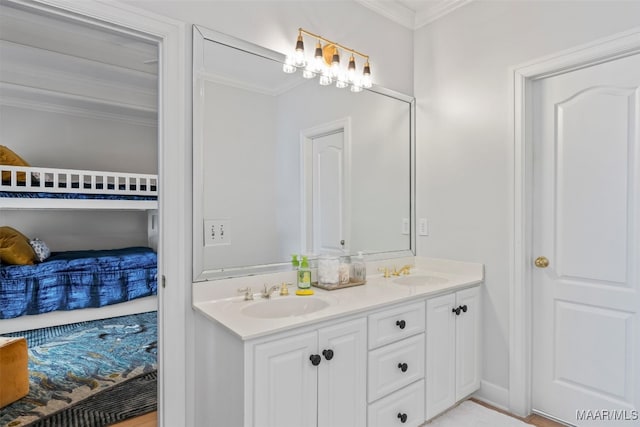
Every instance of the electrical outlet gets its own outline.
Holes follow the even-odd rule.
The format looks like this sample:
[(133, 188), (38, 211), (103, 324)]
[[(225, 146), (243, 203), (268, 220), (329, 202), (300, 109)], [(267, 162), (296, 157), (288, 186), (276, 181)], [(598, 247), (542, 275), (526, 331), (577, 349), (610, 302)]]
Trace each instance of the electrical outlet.
[(404, 235), (409, 235), (410, 233), (410, 227), (409, 218), (403, 218), (402, 221), (402, 230), (401, 234)]
[(429, 230), (427, 218), (420, 218), (418, 224), (418, 234), (421, 236), (428, 236), (429, 234)]
[(229, 219), (218, 219), (216, 220), (204, 220), (204, 242), (205, 246), (231, 245), (231, 228)]

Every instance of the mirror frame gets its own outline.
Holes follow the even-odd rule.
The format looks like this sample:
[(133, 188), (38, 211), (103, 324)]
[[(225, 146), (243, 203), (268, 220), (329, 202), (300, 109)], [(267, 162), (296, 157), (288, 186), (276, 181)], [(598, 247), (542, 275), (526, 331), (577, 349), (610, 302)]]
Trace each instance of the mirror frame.
[[(197, 25), (193, 25), (192, 97), (193, 181), (193, 282), (200, 282), (228, 278), (272, 273), (291, 270), (291, 265), (289, 261), (278, 263), (226, 268), (206, 269), (203, 263), (202, 249), (203, 199), (202, 195), (205, 185), (202, 174), (204, 165), (202, 164), (204, 141), (203, 135), (196, 125), (202, 123), (203, 115), (202, 109), (198, 101), (197, 86), (197, 78), (204, 68), (204, 44), (209, 41), (221, 44), (280, 63), (285, 63), (285, 55), (262, 46), (213, 30)], [(365, 254), (365, 261), (372, 261), (415, 256), (416, 252), (416, 184), (416, 175), (415, 106), (416, 102), (414, 97), (374, 84), (372, 88), (366, 90), (409, 103), (410, 110), (410, 142), (409, 181), (410, 205), (409, 213), (410, 219), (410, 249)]]

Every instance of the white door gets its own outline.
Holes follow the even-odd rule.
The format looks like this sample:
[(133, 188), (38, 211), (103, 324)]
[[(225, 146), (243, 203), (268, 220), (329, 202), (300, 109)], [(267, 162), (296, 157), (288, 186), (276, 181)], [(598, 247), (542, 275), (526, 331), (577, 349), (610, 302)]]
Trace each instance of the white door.
[(319, 352), (322, 356), (322, 361), (318, 367), (318, 427), (366, 427), (366, 399), (367, 369), (366, 362), (367, 356), (367, 346), (366, 319), (363, 318), (321, 329), (318, 336), (319, 342)]
[(315, 426), (317, 421), (317, 367), (310, 362), (310, 355), (317, 355), (317, 336), (315, 332), (307, 333), (256, 345), (254, 355), (254, 386), (252, 391), (254, 404), (253, 427), (294, 427)]
[(313, 225), (313, 249), (315, 253), (342, 253), (342, 249), (347, 249), (349, 244), (346, 240), (345, 231), (345, 197), (344, 130), (312, 138), (313, 150), (313, 205), (312, 209), (313, 215), (312, 219)]
[(640, 396), (639, 252), (640, 234), (640, 95), (640, 55), (634, 55), (536, 81), (533, 85), (534, 196), (533, 201), (533, 257), (547, 257), (549, 264), (545, 269), (541, 258), (539, 267), (533, 269), (533, 307), (532, 408), (578, 426), (623, 426), (637, 425)]
[(456, 400), (456, 319), (456, 315), (452, 311), (457, 300), (454, 293), (427, 300), (426, 315), (426, 370), (425, 374), (426, 388), (426, 418), (430, 419), (452, 406)]
[(481, 312), (480, 287), (476, 287), (456, 292), (456, 307), (460, 309), (460, 314), (456, 316), (456, 401), (463, 399), (479, 389), (480, 385), (481, 360), (480, 353), (481, 348), (480, 344), (481, 338)]

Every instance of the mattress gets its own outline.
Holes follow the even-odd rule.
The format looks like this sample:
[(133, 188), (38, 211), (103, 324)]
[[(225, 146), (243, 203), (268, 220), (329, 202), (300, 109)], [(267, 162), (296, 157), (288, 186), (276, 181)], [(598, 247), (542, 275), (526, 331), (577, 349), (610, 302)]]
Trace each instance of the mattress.
[(122, 195), (104, 194), (90, 194), (68, 193), (29, 192), (14, 192), (0, 191), (0, 198), (22, 198), (45, 199), (63, 199), (84, 200), (82, 199), (91, 200), (136, 200), (153, 201), (157, 200), (157, 196)]
[(73, 251), (52, 253), (51, 257), (39, 264), (20, 266), (0, 266), (0, 320), (27, 315), (34, 315), (59, 310), (71, 310), (87, 308), (96, 308), (157, 294), (157, 255), (152, 249), (144, 247), (129, 247), (124, 249)]

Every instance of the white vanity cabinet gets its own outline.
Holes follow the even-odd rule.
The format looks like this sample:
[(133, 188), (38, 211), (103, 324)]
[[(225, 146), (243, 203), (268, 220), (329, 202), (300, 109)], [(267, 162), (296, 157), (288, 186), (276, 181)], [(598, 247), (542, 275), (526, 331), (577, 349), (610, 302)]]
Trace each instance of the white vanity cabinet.
[(420, 426), (424, 421), (424, 380), (425, 354), (425, 303), (422, 301), (405, 304), (369, 315), (368, 391), (368, 426)]
[(473, 287), (427, 300), (426, 307), (427, 326), (426, 341), (426, 419), (430, 419), (454, 405), (458, 401), (478, 390), (480, 383), (480, 335), (481, 313), (480, 286)]
[(256, 344), (253, 348), (253, 384), (252, 388), (253, 402), (252, 427), (294, 427), (307, 426), (330, 427), (366, 427), (366, 330), (366, 319), (356, 319), (312, 331)]

